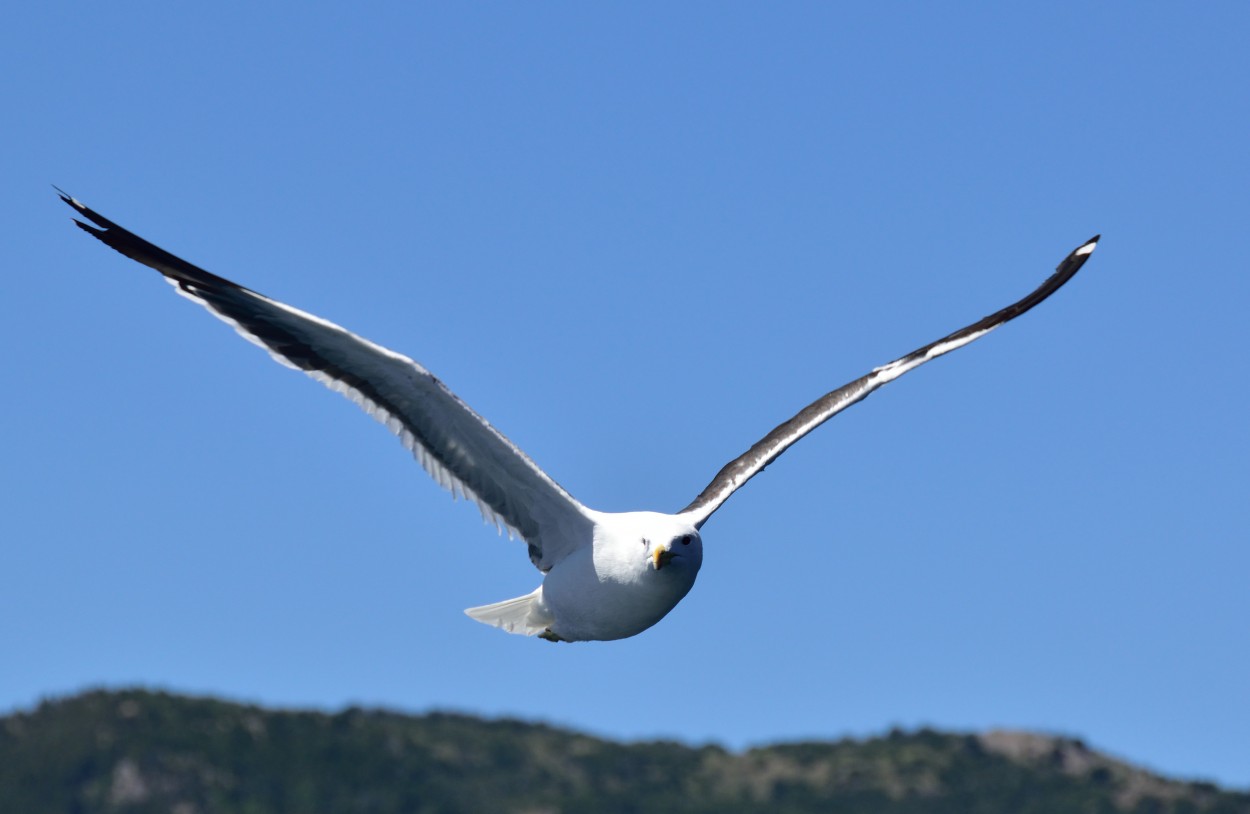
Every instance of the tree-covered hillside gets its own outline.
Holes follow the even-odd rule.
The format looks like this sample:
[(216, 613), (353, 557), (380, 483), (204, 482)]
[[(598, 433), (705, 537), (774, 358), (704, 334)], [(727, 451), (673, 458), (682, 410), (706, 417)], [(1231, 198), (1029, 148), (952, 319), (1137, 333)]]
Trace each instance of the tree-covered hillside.
[(37, 709), (0, 718), (0, 810), (43, 814), (108, 812), (184, 814), (297, 812), (371, 814), (621, 812), (805, 814), (812, 811), (875, 814), (1124, 812), (1250, 814), (1249, 794), (1224, 792), (1209, 784), (1169, 781), (1095, 753), (1076, 740), (1009, 732), (970, 735), (899, 731), (871, 740), (785, 744), (735, 753), (713, 746), (695, 748), (671, 742), (619, 743), (540, 725), (445, 714), (412, 716), (354, 708), (337, 714), (272, 710), (209, 699), (140, 691), (94, 692), (41, 704)]

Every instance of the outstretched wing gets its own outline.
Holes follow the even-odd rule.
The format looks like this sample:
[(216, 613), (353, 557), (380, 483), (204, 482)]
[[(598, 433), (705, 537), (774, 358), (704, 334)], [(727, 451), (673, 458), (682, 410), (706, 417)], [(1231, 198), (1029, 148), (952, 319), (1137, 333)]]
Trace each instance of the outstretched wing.
[(976, 340), (1003, 324), (1021, 315), (1046, 299), (1075, 275), (1095, 249), (1099, 236), (1095, 236), (1069, 254), (1046, 281), (1028, 296), (972, 324), (881, 367), (825, 395), (809, 405), (792, 418), (774, 429), (742, 455), (724, 466), (697, 498), (680, 513), (698, 528), (737, 490), (797, 441), (841, 411), (865, 398), (880, 387), (927, 362)]
[(303, 372), (337, 392), (342, 393), (397, 435), (434, 479), (455, 495), (465, 495), (477, 504), (485, 518), (528, 541), (531, 560), (544, 573), (574, 549), (592, 540), (590, 513), (516, 447), (417, 362), (361, 338), (336, 325), (266, 297), (184, 261), (115, 224), (62, 192), (61, 198), (95, 225), (74, 220), (79, 227), (124, 255), (160, 272), (182, 295), (198, 302), (249, 340), (267, 350), (280, 363)]

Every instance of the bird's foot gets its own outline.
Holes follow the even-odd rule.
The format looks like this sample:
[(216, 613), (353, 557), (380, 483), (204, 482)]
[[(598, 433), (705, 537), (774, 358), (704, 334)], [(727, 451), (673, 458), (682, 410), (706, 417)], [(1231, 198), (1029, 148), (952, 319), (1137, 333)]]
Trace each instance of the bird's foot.
[(561, 637), (550, 629), (552, 628), (546, 628), (543, 632), (538, 634), (538, 638), (553, 642), (567, 642), (570, 641)]

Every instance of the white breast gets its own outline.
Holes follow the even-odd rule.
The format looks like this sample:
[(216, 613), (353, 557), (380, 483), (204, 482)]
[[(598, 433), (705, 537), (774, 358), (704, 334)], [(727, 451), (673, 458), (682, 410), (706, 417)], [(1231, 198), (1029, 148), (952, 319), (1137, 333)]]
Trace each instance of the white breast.
[(665, 544), (686, 532), (685, 524), (670, 515), (646, 512), (601, 515), (597, 518), (593, 545), (579, 549), (556, 565), (548, 574), (542, 586), (543, 601), (554, 617), (553, 631), (567, 640), (610, 640), (633, 636), (658, 622), (687, 594), (693, 585), (702, 561), (701, 542), (682, 547), (663, 569), (656, 570), (648, 553), (652, 546)]

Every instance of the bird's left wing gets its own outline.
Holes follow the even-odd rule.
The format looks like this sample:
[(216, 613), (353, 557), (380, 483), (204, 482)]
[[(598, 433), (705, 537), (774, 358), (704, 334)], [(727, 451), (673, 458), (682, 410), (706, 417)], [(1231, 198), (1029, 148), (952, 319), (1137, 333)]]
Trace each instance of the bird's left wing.
[(451, 493), (471, 498), (489, 520), (528, 541), (531, 560), (543, 572), (591, 537), (591, 513), (536, 465), (526, 454), (489, 424), (417, 362), (364, 339), (332, 323), (269, 298), (195, 266), (146, 241), (90, 209), (62, 192), (61, 198), (95, 225), (74, 220), (79, 227), (124, 255), (159, 271), (182, 295), (202, 305), (284, 365), (301, 371), (337, 392), (342, 393), (397, 435), (434, 479)]
[(973, 342), (1003, 324), (1023, 314), (1046, 299), (1075, 275), (1095, 249), (1100, 236), (1095, 236), (1070, 253), (1041, 285), (1026, 297), (974, 323), (876, 369), (864, 376), (828, 393), (806, 407), (792, 418), (775, 428), (746, 452), (723, 467), (703, 491), (680, 514), (698, 528), (738, 489), (797, 441), (835, 415), (862, 400), (877, 389), (929, 361)]

